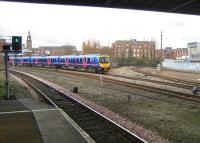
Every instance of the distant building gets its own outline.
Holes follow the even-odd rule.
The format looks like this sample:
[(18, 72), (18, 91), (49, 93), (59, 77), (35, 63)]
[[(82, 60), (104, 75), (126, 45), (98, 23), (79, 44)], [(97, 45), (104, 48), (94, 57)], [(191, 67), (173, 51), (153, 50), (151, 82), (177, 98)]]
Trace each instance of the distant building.
[(26, 41), (26, 49), (29, 51), (33, 50), (32, 49), (32, 41), (30, 33), (30, 31), (28, 31), (28, 35)]
[(151, 41), (137, 41), (134, 39), (128, 41), (126, 40), (118, 40), (114, 43), (112, 45), (112, 53), (115, 59), (116, 58), (123, 58), (121, 57), (127, 58), (131, 56), (131, 57), (142, 58), (142, 57), (147, 58), (153, 58), (155, 55), (155, 42)]
[(199, 57), (200, 53), (200, 42), (191, 42), (193, 43), (188, 43), (187, 45), (188, 51), (188, 55), (193, 58), (198, 57)]
[[(174, 49), (171, 47), (166, 47), (165, 50), (164, 48), (162, 52), (163, 56), (163, 60), (166, 59), (175, 59), (179, 58), (178, 59), (182, 58), (186, 58), (188, 56), (188, 52), (187, 48), (180, 48)], [(155, 55), (156, 58), (160, 58), (161, 60), (161, 50), (159, 49), (160, 50), (156, 50)]]
[(6, 40), (2, 39), (0, 39), (0, 52), (2, 49), (4, 44), (6, 44)]
[(32, 49), (34, 55), (68, 55), (79, 54), (79, 52), (78, 52), (76, 47), (71, 45), (65, 45), (63, 46), (44, 46), (37, 48)]
[(175, 48), (174, 55), (175, 55), (173, 59), (175, 59), (186, 58), (188, 55), (188, 49), (186, 48), (177, 48), (176, 50)]
[[(160, 49), (156, 49), (155, 52), (155, 58), (160, 59), (161, 59), (161, 50)], [(162, 49), (162, 55), (164, 53), (164, 49)]]
[(174, 55), (174, 53), (172, 47), (166, 47), (163, 52), (163, 59), (173, 59)]

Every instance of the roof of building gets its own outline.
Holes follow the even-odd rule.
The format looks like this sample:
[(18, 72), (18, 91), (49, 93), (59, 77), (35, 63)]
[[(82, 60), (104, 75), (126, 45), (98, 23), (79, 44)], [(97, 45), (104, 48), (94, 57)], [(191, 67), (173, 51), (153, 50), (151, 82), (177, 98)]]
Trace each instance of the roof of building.
[(66, 45), (62, 46), (41, 46), (38, 48), (36, 49), (45, 49), (47, 50), (54, 49), (52, 50), (57, 49), (64, 50), (71, 49), (76, 50), (76, 47), (72, 45)]

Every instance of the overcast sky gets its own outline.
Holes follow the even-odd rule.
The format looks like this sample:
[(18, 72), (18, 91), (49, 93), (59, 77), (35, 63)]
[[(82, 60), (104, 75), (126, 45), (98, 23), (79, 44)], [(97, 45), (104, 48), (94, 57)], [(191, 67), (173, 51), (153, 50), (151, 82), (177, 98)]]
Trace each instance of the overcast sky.
[(187, 42), (200, 41), (200, 16), (175, 14), (143, 11), (134, 10), (114, 9), (106, 8), (86, 7), (55, 5), (35, 4), (0, 2), (0, 36), (4, 36), (21, 35), (24, 43), (29, 29), (32, 37), (33, 47), (43, 46), (62, 45), (68, 44), (76, 46), (81, 51), (82, 42), (88, 40), (88, 39), (100, 41), (101, 45), (109, 46), (117, 40), (127, 40), (131, 39), (142, 40), (155, 40), (157, 44), (157, 48), (160, 48), (160, 31), (163, 31), (163, 47), (167, 47), (180, 48), (187, 47)]

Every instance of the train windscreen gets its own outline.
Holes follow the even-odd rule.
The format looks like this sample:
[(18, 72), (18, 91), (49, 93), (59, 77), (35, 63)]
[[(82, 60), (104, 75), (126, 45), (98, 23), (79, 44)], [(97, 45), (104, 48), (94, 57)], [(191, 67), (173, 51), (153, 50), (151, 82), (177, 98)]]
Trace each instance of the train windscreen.
[(102, 63), (109, 63), (110, 61), (109, 57), (99, 57), (99, 62)]

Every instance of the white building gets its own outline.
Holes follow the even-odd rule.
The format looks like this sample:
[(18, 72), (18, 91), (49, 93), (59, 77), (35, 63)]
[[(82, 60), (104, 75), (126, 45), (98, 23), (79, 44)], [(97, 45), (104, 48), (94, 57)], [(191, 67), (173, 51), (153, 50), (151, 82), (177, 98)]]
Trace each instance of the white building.
[(200, 53), (200, 42), (191, 42), (193, 43), (189, 43), (187, 44), (188, 50), (188, 55), (191, 57), (195, 57), (193, 58), (198, 57), (199, 57)]

